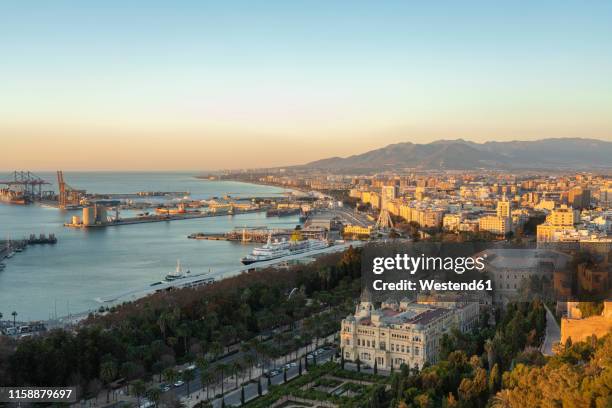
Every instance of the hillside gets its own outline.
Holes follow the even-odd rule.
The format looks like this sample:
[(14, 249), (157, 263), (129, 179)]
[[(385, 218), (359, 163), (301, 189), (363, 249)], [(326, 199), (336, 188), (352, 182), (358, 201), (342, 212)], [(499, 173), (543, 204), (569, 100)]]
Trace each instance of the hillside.
[(416, 144), (409, 142), (394, 144), (388, 146), (345, 158), (333, 157), (312, 162), (298, 167), (334, 170), (376, 170), (410, 168), (427, 169), (447, 169), (470, 170), (482, 168), (498, 168), (503, 169), (524, 168), (612, 168), (612, 142), (593, 139), (572, 138), (558, 139), (527, 141), (494, 142), (476, 143), (463, 140), (441, 140), (426, 144)]

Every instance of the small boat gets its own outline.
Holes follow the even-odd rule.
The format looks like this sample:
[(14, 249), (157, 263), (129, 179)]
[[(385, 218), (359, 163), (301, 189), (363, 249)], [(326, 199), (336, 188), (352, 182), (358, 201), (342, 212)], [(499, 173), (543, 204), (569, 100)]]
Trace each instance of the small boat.
[(180, 260), (177, 260), (177, 263), (176, 270), (166, 275), (164, 279), (166, 282), (170, 282), (188, 277), (187, 275), (190, 274), (190, 270), (188, 270), (184, 272), (183, 271), (181, 267)]

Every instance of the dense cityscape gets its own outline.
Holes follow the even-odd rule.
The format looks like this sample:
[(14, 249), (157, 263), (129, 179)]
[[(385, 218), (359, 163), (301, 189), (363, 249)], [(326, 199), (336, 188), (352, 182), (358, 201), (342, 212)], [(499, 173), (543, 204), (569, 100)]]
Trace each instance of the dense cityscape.
[[(159, 217), (199, 210), (203, 216), (231, 217), (240, 211), (263, 211), (271, 218), (300, 214), (296, 229), (276, 230), (239, 229), (216, 235), (197, 233), (191, 239), (267, 242), (258, 256), (235, 276), (217, 279), (172, 275), (131, 301), (118, 301), (53, 328), (45, 321), (16, 323), (16, 313), (3, 323), (1, 375), (3, 384), (75, 386), (80, 399), (89, 405), (279, 406), (286, 403), (307, 406), (518, 406), (551, 399), (603, 407), (611, 401), (605, 368), (610, 357), (612, 317), (608, 258), (612, 247), (612, 180), (608, 174), (579, 171), (547, 172), (416, 170), (345, 175), (310, 169), (280, 168), (209, 173), (192, 177), (206, 184), (228, 180), (284, 187), (295, 192), (278, 198), (218, 198), (198, 201), (188, 196), (157, 206)], [(374, 242), (462, 243), (489, 242), (487, 271), (495, 290), (474, 300), (458, 292), (406, 294), (400, 299), (375, 300), (369, 290), (361, 285), (361, 252)], [(151, 203), (134, 201), (73, 190), (64, 198), (59, 194), (46, 196), (42, 203), (82, 211), (81, 228), (133, 228), (110, 215), (133, 206), (144, 212)], [(271, 256), (283, 242), (293, 245), (303, 240), (327, 242), (322, 250)], [(557, 395), (554, 370), (568, 370), (575, 379), (589, 378), (589, 387), (576, 385)], [(566, 295), (575, 287), (584, 293), (604, 293), (603, 297), (585, 303)], [(538, 378), (551, 395), (522, 382), (527, 378)], [(149, 219), (153, 215), (141, 214), (134, 219)], [(520, 297), (533, 290), (530, 300)]]
[(0, 1), (0, 395), (0, 407), (139, 408), (612, 408), (612, 33), (612, 2), (548, 1), (529, 2), (469, 0), (444, 2), (384, 1), (93, 1)]

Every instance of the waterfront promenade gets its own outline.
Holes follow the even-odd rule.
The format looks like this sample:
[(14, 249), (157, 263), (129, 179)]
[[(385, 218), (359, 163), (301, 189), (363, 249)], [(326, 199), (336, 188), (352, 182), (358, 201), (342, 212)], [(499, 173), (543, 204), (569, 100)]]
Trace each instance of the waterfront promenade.
[(237, 275), (248, 270), (264, 268), (305, 258), (314, 257), (326, 254), (343, 251), (351, 247), (358, 247), (364, 244), (362, 241), (350, 241), (333, 245), (325, 248), (304, 253), (287, 256), (269, 261), (259, 262), (255, 264), (246, 265), (236, 268), (230, 268), (209, 274), (200, 274), (172, 282), (166, 282), (154, 286), (148, 285), (131, 289), (127, 291), (100, 297), (95, 300), (102, 304), (113, 304), (136, 300), (137, 299), (156, 292), (173, 288), (190, 287), (205, 278), (211, 278), (220, 279)]

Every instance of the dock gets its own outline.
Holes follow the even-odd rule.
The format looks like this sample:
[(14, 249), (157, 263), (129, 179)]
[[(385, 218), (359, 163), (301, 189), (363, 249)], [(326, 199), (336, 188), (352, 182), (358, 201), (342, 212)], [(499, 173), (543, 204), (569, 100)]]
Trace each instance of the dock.
[(82, 222), (78, 223), (65, 223), (64, 226), (71, 228), (103, 228), (117, 226), (171, 221), (186, 220), (219, 216), (236, 215), (241, 214), (262, 212), (266, 209), (258, 209), (244, 210), (236, 210), (232, 213), (226, 212), (200, 212), (198, 211), (174, 214), (149, 215), (134, 217), (114, 219), (88, 224)]
[(263, 243), (267, 242), (268, 237), (278, 240), (289, 240), (293, 237), (299, 238), (321, 238), (326, 236), (326, 231), (322, 228), (313, 227), (304, 229), (272, 229), (265, 227), (244, 227), (240, 228), (236, 228), (228, 232), (222, 233), (209, 233), (199, 232), (188, 235), (189, 239), (201, 240), (224, 241), (243, 242)]

